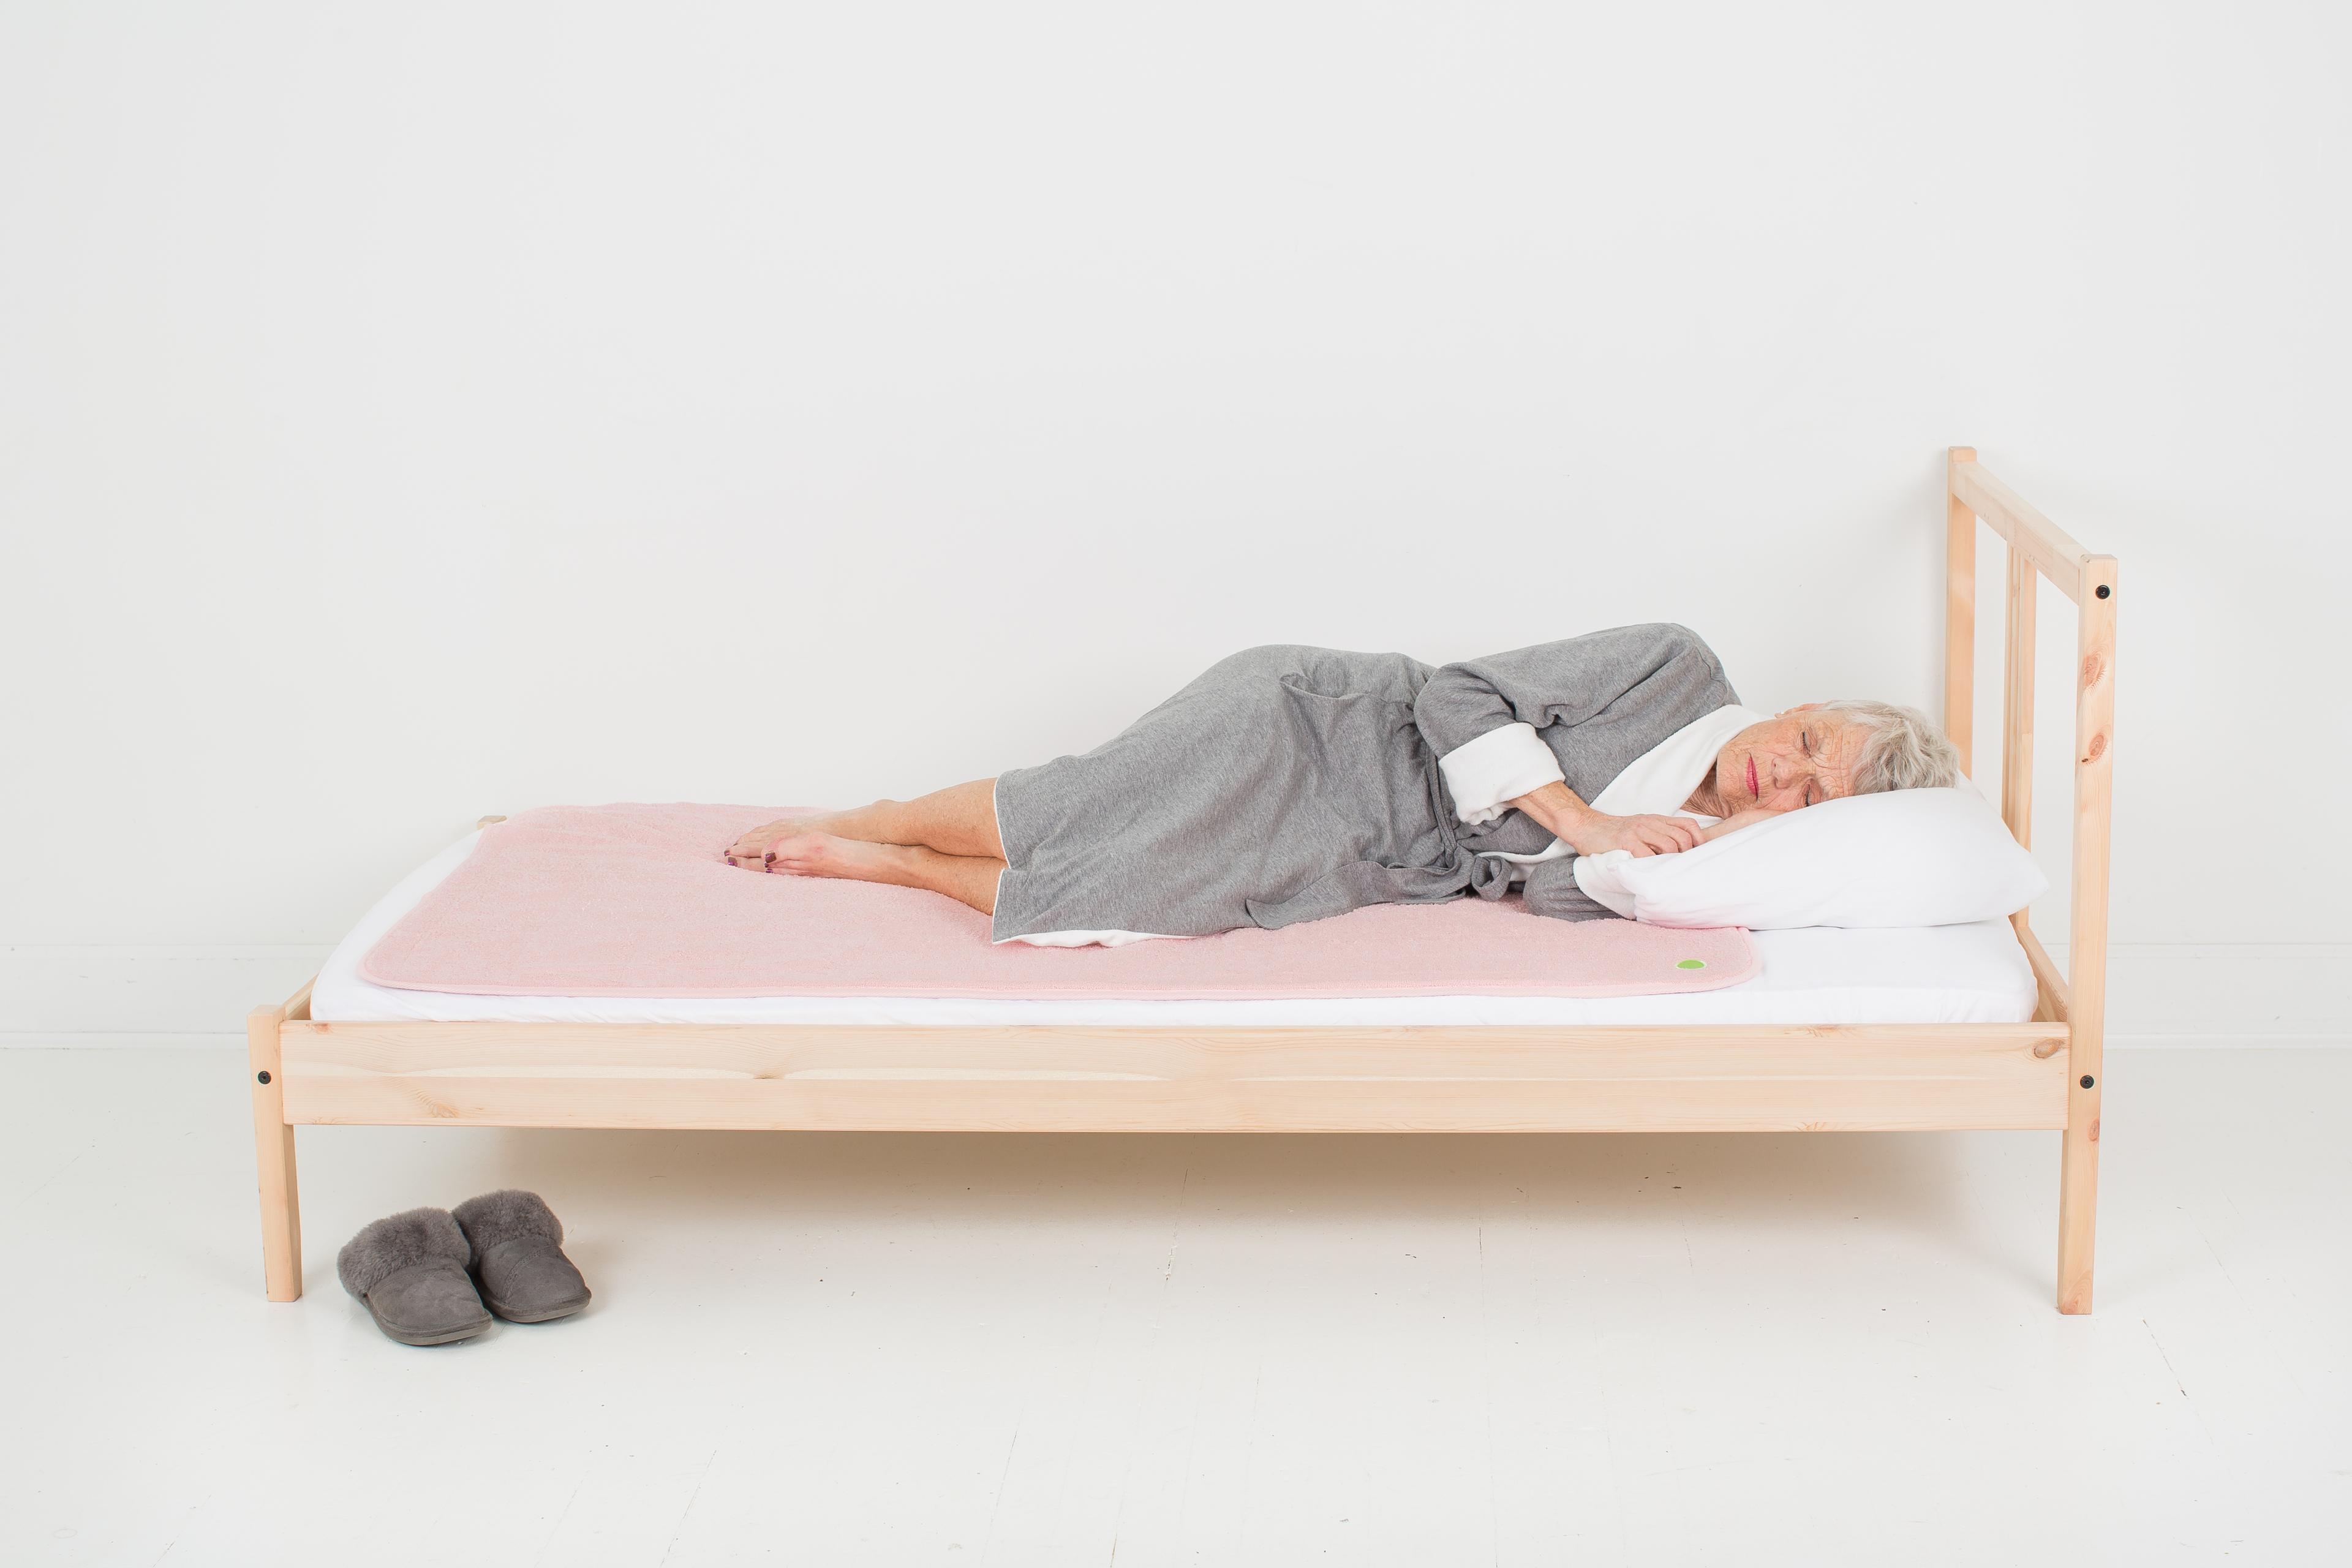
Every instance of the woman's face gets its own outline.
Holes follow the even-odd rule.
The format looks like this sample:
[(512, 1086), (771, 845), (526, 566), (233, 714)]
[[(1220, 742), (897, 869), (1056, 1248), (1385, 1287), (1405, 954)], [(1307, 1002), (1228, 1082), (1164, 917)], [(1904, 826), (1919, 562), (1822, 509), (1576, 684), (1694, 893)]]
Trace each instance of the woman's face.
[(1790, 810), (1853, 794), (1850, 775), (1869, 731), (1838, 713), (1821, 711), (1819, 704), (1805, 704), (1738, 731), (1718, 752), (1714, 781), (1726, 815), (1759, 806), (1772, 810)]

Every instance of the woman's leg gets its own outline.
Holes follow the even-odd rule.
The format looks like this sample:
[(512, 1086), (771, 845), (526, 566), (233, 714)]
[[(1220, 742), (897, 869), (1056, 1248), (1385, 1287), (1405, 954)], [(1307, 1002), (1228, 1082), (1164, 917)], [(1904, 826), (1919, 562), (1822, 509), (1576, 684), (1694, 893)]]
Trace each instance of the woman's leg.
[(924, 847), (951, 857), (1003, 859), (1003, 848), (996, 826), (993, 805), (994, 778), (958, 784), (909, 801), (881, 800), (853, 810), (815, 816), (781, 819), (751, 830), (730, 846), (726, 857), (739, 866), (761, 869), (769, 850), (785, 837), (816, 833), (875, 844)]
[(860, 880), (923, 889), (949, 896), (985, 914), (992, 914), (998, 876), (1007, 868), (1003, 858), (947, 854), (924, 847), (874, 843), (825, 832), (801, 832), (778, 840), (765, 864), (773, 872)]

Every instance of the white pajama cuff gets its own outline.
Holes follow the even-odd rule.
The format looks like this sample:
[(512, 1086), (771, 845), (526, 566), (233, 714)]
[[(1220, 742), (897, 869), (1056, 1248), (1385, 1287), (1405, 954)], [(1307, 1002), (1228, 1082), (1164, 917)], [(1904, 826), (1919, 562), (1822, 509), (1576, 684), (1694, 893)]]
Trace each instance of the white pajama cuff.
[(1520, 722), (1503, 725), (1444, 754), (1440, 760), (1441, 770), (1462, 823), (1483, 824), (1498, 819), (1508, 807), (1504, 803), (1565, 778), (1558, 760), (1529, 723)]
[(1109, 930), (1076, 930), (1024, 934), (1002, 939), (1002, 942), (1022, 943), (1040, 947), (1072, 948), (1095, 945), (1112, 948), (1154, 940), (1190, 940), (1185, 937), (1163, 933), (1139, 932), (1113, 929)]

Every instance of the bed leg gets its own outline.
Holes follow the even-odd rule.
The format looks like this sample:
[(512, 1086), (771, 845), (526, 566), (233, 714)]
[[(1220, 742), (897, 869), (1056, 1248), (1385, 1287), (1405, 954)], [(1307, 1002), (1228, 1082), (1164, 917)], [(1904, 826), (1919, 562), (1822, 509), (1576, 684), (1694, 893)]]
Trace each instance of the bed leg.
[(2099, 1089), (2095, 1078), (2079, 1074), (2069, 1085), (2069, 1122), (2063, 1134), (2058, 1261), (2057, 1310), (2066, 1314), (2087, 1314), (2092, 1311), (2099, 1125)]
[(300, 1236), (293, 1129), (284, 1115), (280, 1035), (286, 1009), (273, 1006), (257, 1009), (248, 1016), (248, 1071), (254, 1118), (267, 1299), (275, 1301), (294, 1301), (301, 1293)]
[(2104, 1072), (2104, 1028), (2107, 956), (2116, 564), (2111, 557), (2084, 555), (2082, 562), (2078, 654), (2071, 930), (2067, 1118), (2063, 1144), (2057, 1308), (2062, 1313), (2086, 1314), (2092, 1310), (2094, 1237)]

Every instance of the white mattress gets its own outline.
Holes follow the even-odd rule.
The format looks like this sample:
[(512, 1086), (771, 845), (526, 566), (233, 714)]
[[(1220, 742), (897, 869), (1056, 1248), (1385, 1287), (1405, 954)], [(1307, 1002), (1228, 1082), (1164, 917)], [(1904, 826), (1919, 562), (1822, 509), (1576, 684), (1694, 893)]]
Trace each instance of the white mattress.
[(1646, 996), (1576, 998), (1465, 996), (1186, 1001), (873, 997), (488, 996), (384, 988), (360, 978), (359, 964), (376, 942), (469, 856), (478, 834), (462, 839), (400, 881), (341, 942), (318, 979), (311, 1000), (312, 1016), (322, 1021), (464, 1021), (706, 1024), (1178, 1026), (1486, 1024), (1530, 1025), (1802, 1024), (2016, 1022), (2030, 1019), (2036, 998), (2030, 963), (2007, 921), (1883, 930), (1812, 928), (1754, 933), (1762, 963), (1758, 977), (1720, 990)]

